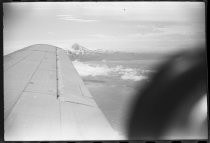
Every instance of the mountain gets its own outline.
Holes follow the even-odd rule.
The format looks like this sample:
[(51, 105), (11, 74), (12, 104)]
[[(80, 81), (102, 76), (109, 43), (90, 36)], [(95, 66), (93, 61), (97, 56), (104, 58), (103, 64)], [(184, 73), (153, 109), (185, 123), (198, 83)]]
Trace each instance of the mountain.
[(88, 49), (83, 46), (82, 46), (77, 43), (76, 43), (72, 45), (71, 49), (69, 49), (69, 53), (78, 55), (93, 54), (101, 54), (108, 53), (112, 53), (115, 51), (111, 51), (100, 49), (92, 50)]
[(78, 55), (81, 54), (81, 55), (88, 54), (92, 54), (94, 51), (88, 49), (76, 43), (75, 44), (74, 43), (69, 51), (74, 54)]
[(158, 59), (164, 57), (164, 55), (163, 54), (153, 53), (133, 53), (118, 51), (112, 51), (100, 49), (95, 50), (91, 50), (84, 47), (76, 43), (72, 45), (72, 46), (67, 52), (72, 60), (76, 60), (78, 59), (82, 61), (95, 60), (141, 60), (154, 59)]

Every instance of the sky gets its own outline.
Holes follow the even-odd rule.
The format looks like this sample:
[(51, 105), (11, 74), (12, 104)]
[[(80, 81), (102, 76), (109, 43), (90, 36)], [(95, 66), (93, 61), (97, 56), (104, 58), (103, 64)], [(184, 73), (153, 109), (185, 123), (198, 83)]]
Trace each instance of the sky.
[(4, 55), (33, 44), (49, 44), (60, 47), (64, 49), (69, 49), (75, 42), (89, 49), (100, 49), (116, 51), (141, 52), (155, 52), (164, 53), (176, 51), (181, 49), (190, 48), (200, 45), (205, 45), (205, 3), (201, 2), (145, 2), (140, 2), (29, 2), (25, 2), (3, 3), (3, 10), (4, 14), (3, 18), (4, 30), (3, 28)]

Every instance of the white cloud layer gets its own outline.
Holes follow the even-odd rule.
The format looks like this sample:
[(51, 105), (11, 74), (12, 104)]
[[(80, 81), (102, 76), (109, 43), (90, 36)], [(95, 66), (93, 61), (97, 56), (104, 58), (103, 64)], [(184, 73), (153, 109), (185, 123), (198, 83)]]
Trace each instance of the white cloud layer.
[(130, 80), (137, 81), (148, 78), (146, 77), (138, 74), (138, 70), (137, 69), (129, 68), (124, 68), (123, 66), (119, 65), (115, 67), (109, 67), (106, 65), (93, 64), (89, 64), (78, 61), (73, 61), (73, 64), (78, 72), (81, 76), (119, 76), (121, 79), (126, 80)]
[(131, 80), (138, 81), (144, 79), (146, 79), (146, 77), (141, 75), (139, 76), (138, 76), (133, 73), (124, 73), (121, 77), (121, 79), (127, 80)]
[(58, 18), (62, 20), (72, 21), (77, 22), (94, 22), (98, 20), (88, 19), (76, 18), (70, 15), (57, 15)]
[(74, 66), (78, 72), (81, 76), (97, 76), (101, 75), (103, 76), (107, 76), (110, 71), (110, 69), (108, 67), (108, 66), (91, 65), (84, 63), (83, 63), (79, 61), (74, 61), (72, 62)]

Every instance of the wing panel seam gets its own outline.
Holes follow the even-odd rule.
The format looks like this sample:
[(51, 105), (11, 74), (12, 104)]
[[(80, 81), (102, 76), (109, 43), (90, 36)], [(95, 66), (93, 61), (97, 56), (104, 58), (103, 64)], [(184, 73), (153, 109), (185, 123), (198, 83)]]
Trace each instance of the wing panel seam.
[(7, 117), (5, 118), (7, 119), (11, 113), (13, 109), (16, 105), (21, 97), (21, 96), (28, 86), (31, 80), (39, 68), (39, 67), (43, 61), (45, 56), (46, 56), (46, 52), (45, 54), (42, 58), (42, 59), (39, 64), (38, 64), (36, 68), (32, 74), (30, 78), (21, 92), (18, 96), (17, 100), (15, 102), (12, 106), (9, 112)]

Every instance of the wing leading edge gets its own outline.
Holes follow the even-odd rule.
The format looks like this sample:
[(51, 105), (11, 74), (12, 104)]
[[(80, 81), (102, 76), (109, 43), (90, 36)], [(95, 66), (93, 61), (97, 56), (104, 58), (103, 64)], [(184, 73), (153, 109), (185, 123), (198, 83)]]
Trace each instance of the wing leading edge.
[(67, 55), (66, 55), (64, 50), (50, 45), (38, 44), (23, 49), (8, 55), (4, 57), (4, 117), (5, 121), (4, 126), (5, 134), (4, 136), (6, 141), (21, 140), (97, 140), (115, 140), (124, 139), (118, 133), (114, 131), (109, 123), (97, 105), (75, 69)]

